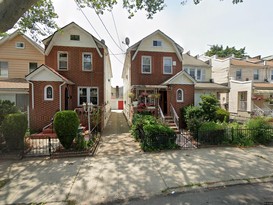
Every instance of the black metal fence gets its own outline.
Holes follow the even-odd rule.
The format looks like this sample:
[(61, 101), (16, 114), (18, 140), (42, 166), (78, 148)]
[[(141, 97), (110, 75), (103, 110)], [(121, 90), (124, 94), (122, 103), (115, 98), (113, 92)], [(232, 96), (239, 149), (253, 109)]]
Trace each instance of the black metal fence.
[(271, 140), (273, 139), (273, 128), (248, 129), (234, 128), (224, 128), (226, 129), (208, 130), (200, 130), (195, 134), (193, 134), (194, 138), (196, 139), (198, 146), (207, 145), (213, 145), (232, 144), (236, 144), (242, 142), (250, 141), (250, 140), (256, 143), (266, 144), (267, 143)]
[(70, 149), (65, 149), (62, 145), (57, 137), (41, 136), (29, 136), (25, 137), (24, 142), (20, 147), (15, 150), (10, 148), (5, 142), (2, 138), (0, 145), (0, 158), (13, 158), (34, 157), (38, 157), (45, 156), (54, 157), (77, 156), (83, 156), (93, 155), (101, 138), (100, 133), (98, 129), (94, 129), (90, 134), (82, 135), (78, 135), (74, 140)]

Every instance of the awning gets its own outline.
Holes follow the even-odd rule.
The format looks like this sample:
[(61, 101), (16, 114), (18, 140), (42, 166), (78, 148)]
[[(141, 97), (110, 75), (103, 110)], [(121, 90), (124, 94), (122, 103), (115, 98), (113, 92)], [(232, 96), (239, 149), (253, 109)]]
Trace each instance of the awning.
[(254, 93), (257, 94), (273, 94), (273, 90), (256, 90), (255, 88)]
[(168, 86), (162, 85), (132, 85), (131, 88), (134, 89), (167, 89)]

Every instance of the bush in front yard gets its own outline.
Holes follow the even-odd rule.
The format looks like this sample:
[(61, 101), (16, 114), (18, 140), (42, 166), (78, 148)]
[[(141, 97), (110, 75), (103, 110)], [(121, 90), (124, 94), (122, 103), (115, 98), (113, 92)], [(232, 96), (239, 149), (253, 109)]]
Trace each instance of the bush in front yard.
[(27, 128), (27, 118), (26, 114), (20, 113), (14, 113), (16, 114), (12, 114), (6, 115), (4, 120), (2, 123), (1, 127), (1, 131), (7, 144), (8, 149), (11, 150), (23, 150), (24, 142), (24, 138)]
[(204, 121), (203, 114), (201, 107), (193, 106), (189, 106), (185, 109), (185, 113), (184, 117), (187, 125), (187, 127), (194, 137), (195, 139), (197, 136), (197, 132), (199, 128), (203, 122)]
[(71, 146), (75, 137), (77, 136), (79, 125), (80, 123), (77, 115), (75, 111), (67, 110), (65, 111), (60, 111), (55, 114), (54, 121), (54, 128), (60, 142), (63, 146), (65, 149), (69, 149)]
[(229, 139), (227, 139), (227, 137), (225, 133), (225, 126), (221, 124), (213, 122), (204, 122), (200, 127), (198, 131), (198, 140), (206, 144), (216, 145), (219, 144), (227, 143)]
[(6, 115), (14, 113), (18, 113), (19, 111), (19, 109), (14, 105), (16, 104), (12, 102), (7, 100), (0, 100), (0, 126), (3, 121)]
[(220, 108), (218, 110), (217, 108), (216, 115), (216, 120), (220, 121), (221, 122), (229, 122), (229, 116), (230, 116), (229, 112), (224, 109)]
[(143, 127), (143, 128), (145, 135), (144, 139), (141, 142), (141, 146), (144, 151), (153, 151), (167, 149), (173, 149), (177, 147), (176, 142), (175, 144), (176, 139), (176, 135), (174, 131), (166, 125), (160, 124), (148, 124)]
[(270, 142), (272, 138), (272, 128), (267, 119), (262, 117), (258, 117), (256, 118), (250, 119), (246, 124), (246, 128), (250, 129), (251, 131), (250, 133), (252, 138), (255, 143), (266, 144)]

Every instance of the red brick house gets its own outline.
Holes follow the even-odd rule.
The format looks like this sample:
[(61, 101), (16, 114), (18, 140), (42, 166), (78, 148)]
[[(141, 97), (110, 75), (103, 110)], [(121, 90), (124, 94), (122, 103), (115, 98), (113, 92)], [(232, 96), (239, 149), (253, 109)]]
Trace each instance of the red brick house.
[[(131, 119), (132, 115), (132, 109), (135, 113), (144, 103), (145, 110), (150, 110), (160, 117), (172, 116), (175, 119), (176, 114), (180, 116), (180, 108), (190, 105), (194, 103), (194, 92), (195, 80), (190, 75), (183, 71), (182, 60), (183, 62), (183, 48), (180, 46), (164, 33), (159, 30), (157, 30), (130, 47), (127, 50), (122, 76), (124, 83), (124, 112), (128, 119)], [(132, 95), (138, 101), (138, 105), (133, 110), (132, 107)], [(158, 99), (156, 94), (161, 94)]]
[(30, 128), (34, 130), (40, 130), (49, 123), (56, 112), (60, 110), (73, 110), (76, 108), (82, 108), (83, 103), (93, 103), (94, 106), (98, 106), (103, 109), (102, 118), (102, 128), (107, 123), (110, 110), (111, 88), (111, 83), (112, 73), (110, 59), (107, 47), (104, 42), (99, 40), (73, 22), (53, 33), (54, 34), (43, 40), (45, 47), (45, 65), (42, 65), (25, 77), (30, 85), (30, 110), (29, 114), (30, 122)]

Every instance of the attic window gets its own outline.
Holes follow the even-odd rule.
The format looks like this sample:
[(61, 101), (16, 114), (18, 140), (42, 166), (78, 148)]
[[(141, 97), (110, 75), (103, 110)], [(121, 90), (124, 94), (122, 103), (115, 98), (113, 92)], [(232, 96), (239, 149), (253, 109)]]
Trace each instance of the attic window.
[(80, 39), (80, 35), (70, 35), (70, 40), (79, 41)]
[(16, 42), (16, 48), (24, 49), (25, 47), (25, 46), (24, 42)]
[(162, 46), (162, 41), (156, 40), (153, 41), (153, 46)]

